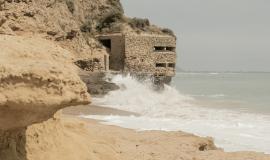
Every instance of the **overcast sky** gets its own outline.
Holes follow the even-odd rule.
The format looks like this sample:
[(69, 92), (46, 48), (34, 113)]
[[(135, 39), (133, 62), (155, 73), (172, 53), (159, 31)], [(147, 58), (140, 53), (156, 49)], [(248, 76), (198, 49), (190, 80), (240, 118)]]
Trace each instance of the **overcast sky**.
[(124, 7), (126, 15), (133, 17), (139, 17), (148, 18), (154, 24), (173, 29), (178, 38), (178, 66), (185, 70), (200, 71), (270, 71), (270, 0), (121, 0)]

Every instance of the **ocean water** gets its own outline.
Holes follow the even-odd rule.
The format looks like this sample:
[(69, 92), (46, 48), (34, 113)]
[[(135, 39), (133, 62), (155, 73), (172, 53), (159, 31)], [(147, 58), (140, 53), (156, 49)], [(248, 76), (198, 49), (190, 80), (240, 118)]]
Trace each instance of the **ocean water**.
[(266, 73), (178, 73), (170, 86), (165, 86), (164, 91), (159, 92), (155, 91), (149, 81), (139, 82), (131, 77), (118, 75), (111, 80), (121, 86), (120, 90), (114, 91), (102, 98), (96, 98), (93, 100), (95, 104), (127, 111), (139, 113), (142, 116), (123, 116), (113, 115), (103, 116), (83, 115), (87, 118), (93, 118), (106, 121), (103, 123), (111, 124), (140, 131), (149, 130), (180, 131), (178, 130), (189, 132), (197, 135), (206, 137), (208, 136), (213, 137), (217, 146), (225, 149), (225, 151), (254, 151), (270, 153), (270, 83), (270, 74)]
[(200, 106), (211, 107), (217, 108), (217, 107), (243, 111), (270, 114), (270, 73), (178, 73), (174, 79), (172, 86), (178, 90), (195, 98), (198, 102)]

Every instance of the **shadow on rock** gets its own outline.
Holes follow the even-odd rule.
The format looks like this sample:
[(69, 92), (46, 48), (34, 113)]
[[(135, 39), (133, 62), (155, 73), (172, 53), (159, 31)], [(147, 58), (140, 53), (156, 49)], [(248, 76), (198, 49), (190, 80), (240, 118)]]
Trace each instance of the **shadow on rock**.
[(22, 129), (20, 129), (5, 131), (0, 130), (0, 160), (27, 160), (26, 155), (26, 129), (24, 128)]

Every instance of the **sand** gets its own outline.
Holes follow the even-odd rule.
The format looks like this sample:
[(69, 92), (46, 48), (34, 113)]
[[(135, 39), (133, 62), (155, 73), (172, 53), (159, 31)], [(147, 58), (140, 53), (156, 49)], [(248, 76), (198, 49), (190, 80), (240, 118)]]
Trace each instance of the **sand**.
[[(113, 159), (122, 160), (132, 160), (139, 159), (146, 160), (150, 159), (155, 160), (173, 159), (180, 160), (232, 160), (269, 160), (270, 156), (261, 153), (249, 152), (241, 152), (227, 153), (215, 146), (212, 138), (204, 138), (180, 131), (176, 132), (151, 131), (139, 132), (133, 130), (121, 128), (116, 126), (105, 125), (95, 120), (79, 118), (77, 116), (81, 114), (88, 114), (88, 111), (93, 112), (92, 116), (96, 114), (101, 115), (111, 114), (122, 115), (130, 115), (131, 113), (113, 109), (89, 105), (87, 106), (73, 107), (64, 110), (57, 123), (61, 123), (63, 130), (68, 133), (74, 135), (67, 142), (75, 140), (74, 144), (78, 144), (77, 140), (84, 143), (80, 145), (78, 153), (75, 149), (73, 153), (79, 156), (84, 155), (81, 148), (85, 149), (84, 153), (88, 153), (89, 159), (104, 159), (109, 160)], [(63, 148), (59, 146), (55, 149)], [(45, 122), (47, 123), (53, 123), (52, 122)], [(66, 146), (67, 144), (62, 144)]]
[[(23, 130), (19, 130), (7, 131), (0, 134), (0, 160), (164, 160), (168, 159), (173, 160), (269, 160), (270, 156), (261, 153), (249, 152), (243, 152), (227, 153), (216, 147), (211, 138), (206, 138), (195, 136), (195, 135), (179, 131), (180, 132), (148, 131), (140, 132), (115, 126), (105, 125), (100, 122), (95, 120), (79, 118), (76, 114), (63, 114), (59, 111), (53, 118), (41, 123), (32, 125)], [(108, 111), (119, 112), (116, 110), (102, 108), (98, 109), (96, 105), (93, 110), (98, 114), (104, 110)], [(79, 107), (77, 112), (82, 113), (85, 108)], [(6, 141), (5, 136), (9, 136), (9, 141)], [(7, 148), (2, 148), (4, 146)]]
[(64, 109), (62, 113), (66, 114), (67, 115), (79, 116), (84, 115), (110, 115), (127, 116), (139, 116), (139, 114), (131, 112), (124, 111), (111, 108), (98, 106), (96, 105), (92, 105), (92, 104), (90, 105), (84, 105), (69, 107)]

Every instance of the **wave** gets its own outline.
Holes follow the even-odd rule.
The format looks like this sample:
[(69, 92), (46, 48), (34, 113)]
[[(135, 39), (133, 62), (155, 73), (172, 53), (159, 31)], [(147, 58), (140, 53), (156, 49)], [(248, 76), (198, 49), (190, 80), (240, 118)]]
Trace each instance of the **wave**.
[(176, 75), (189, 75), (193, 76), (194, 74), (194, 76), (203, 75), (215, 76), (224, 75), (233, 75), (244, 74), (240, 72), (177, 72)]
[(191, 95), (189, 96), (196, 97), (203, 97), (216, 98), (222, 98), (227, 96), (224, 94), (214, 94), (208, 95), (200, 94), (198, 95)]
[(223, 148), (227, 151), (241, 151), (239, 150), (256, 151), (270, 153), (270, 149), (268, 145), (270, 142), (270, 116), (268, 115), (253, 114), (223, 109), (215, 109), (197, 106), (193, 101), (197, 100), (192, 97), (182, 94), (174, 88), (166, 85), (164, 91), (160, 92), (156, 92), (149, 81), (139, 82), (130, 76), (124, 76), (118, 75), (112, 78), (113, 82), (118, 84), (121, 88), (120, 90), (114, 91), (102, 98), (93, 99), (95, 104), (109, 107), (127, 111), (139, 113), (142, 116), (138, 117), (132, 116), (128, 117), (114, 116), (90, 116), (90, 117), (104, 120), (111, 124), (114, 124), (123, 127), (141, 130), (155, 130), (176, 131), (180, 130), (193, 133), (202, 136), (209, 136), (214, 137), (215, 141), (218, 146)]
[(176, 89), (169, 86), (165, 85), (164, 90), (157, 92), (153, 87), (151, 81), (147, 80), (140, 82), (130, 76), (118, 75), (112, 78), (112, 82), (117, 84), (120, 86), (120, 90), (111, 92), (104, 97), (95, 99), (94, 98), (95, 104), (105, 106), (111, 107), (122, 110), (139, 113), (140, 114), (150, 116), (150, 117), (165, 116), (171, 115), (173, 113), (177, 116), (181, 113), (175, 113), (179, 107), (190, 107), (192, 104), (193, 98), (179, 93)]

